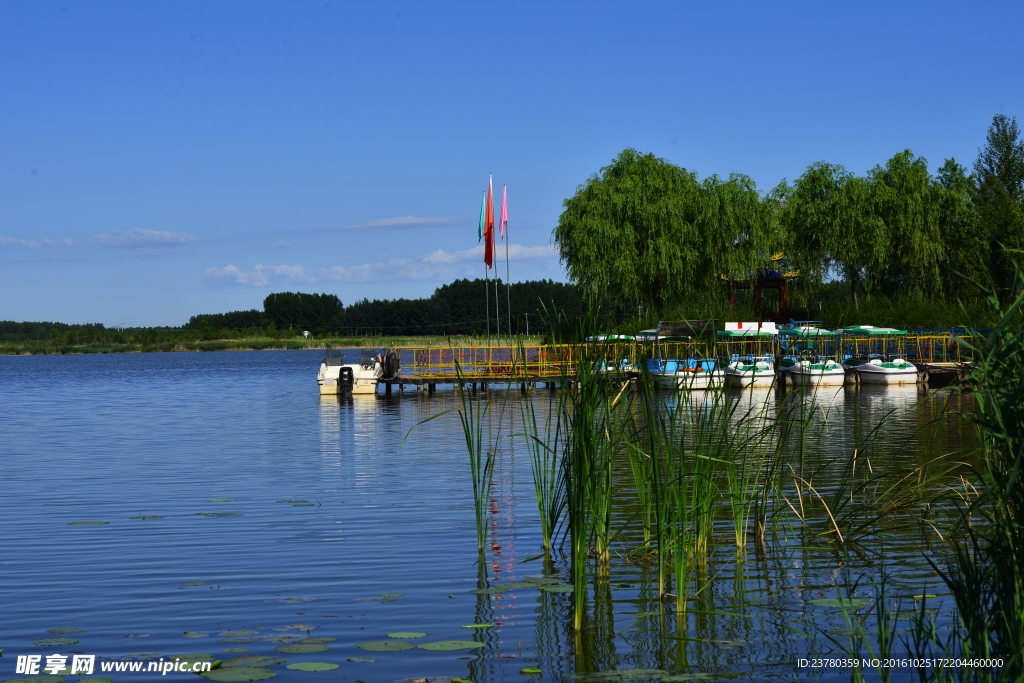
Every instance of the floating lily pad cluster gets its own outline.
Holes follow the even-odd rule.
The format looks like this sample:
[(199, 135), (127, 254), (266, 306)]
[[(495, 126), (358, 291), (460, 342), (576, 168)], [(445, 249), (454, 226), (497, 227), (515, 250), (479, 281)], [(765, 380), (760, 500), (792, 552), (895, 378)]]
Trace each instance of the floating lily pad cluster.
[[(419, 644), (415, 644), (404, 640), (385, 640), (383, 641), (373, 641), (355, 644), (357, 647), (366, 651), (377, 652), (396, 652), (416, 648), (429, 651), (452, 651), (474, 649), (485, 646), (477, 641), (456, 640), (438, 641)], [(391, 633), (388, 637), (403, 636), (410, 638), (425, 637), (425, 633)]]
[(384, 593), (379, 595), (375, 598), (371, 598), (361, 599), (360, 602), (377, 602), (384, 603), (393, 602), (396, 598), (406, 597), (401, 593)]
[(573, 586), (553, 577), (536, 577), (534, 578), (528, 578), (521, 581), (498, 584), (492, 587), (475, 589), (468, 591), (471, 593), (481, 595), (490, 595), (503, 593), (511, 590), (515, 590), (536, 588), (542, 591), (549, 592), (573, 592)]

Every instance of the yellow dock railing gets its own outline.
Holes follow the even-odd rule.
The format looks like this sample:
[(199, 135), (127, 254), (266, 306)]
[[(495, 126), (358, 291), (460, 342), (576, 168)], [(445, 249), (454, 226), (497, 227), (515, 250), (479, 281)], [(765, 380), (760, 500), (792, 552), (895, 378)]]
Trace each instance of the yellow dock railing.
[(551, 381), (577, 376), (580, 363), (587, 363), (602, 372), (635, 372), (648, 358), (714, 358), (724, 362), (737, 358), (779, 356), (805, 352), (840, 357), (900, 356), (917, 363), (962, 363), (961, 348), (951, 335), (909, 335), (878, 336), (848, 334), (837, 338), (806, 340), (788, 340), (784, 338), (721, 339), (658, 343), (634, 341), (599, 342), (580, 344), (517, 346), (500, 345), (465, 347), (426, 347), (410, 346), (393, 348), (399, 355), (402, 379), (439, 383), (453, 383), (461, 377), (470, 382), (505, 382)]

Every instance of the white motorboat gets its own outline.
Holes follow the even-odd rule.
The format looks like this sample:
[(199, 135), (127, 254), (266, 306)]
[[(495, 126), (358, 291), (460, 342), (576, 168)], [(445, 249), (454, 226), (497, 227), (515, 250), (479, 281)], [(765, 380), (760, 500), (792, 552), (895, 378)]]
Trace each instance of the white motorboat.
[(657, 359), (649, 361), (648, 368), (657, 384), (674, 389), (703, 389), (723, 386), (725, 379), (726, 372), (717, 366), (715, 359), (695, 358), (671, 359), (664, 361)]
[(743, 359), (730, 362), (724, 369), (727, 382), (733, 386), (745, 387), (753, 385), (768, 385), (775, 381), (775, 373), (772, 363), (762, 358), (753, 358), (748, 360)]
[(843, 362), (843, 367), (856, 374), (860, 382), (864, 383), (887, 384), (897, 384), (916, 383), (918, 379), (918, 370), (916, 366), (902, 358), (898, 358), (886, 361), (876, 358), (865, 361), (850, 358)]
[(380, 356), (363, 355), (358, 363), (345, 364), (341, 350), (328, 350), (318, 372), (317, 381), (321, 395), (344, 394), (371, 394), (376, 393), (377, 383), (383, 372)]
[(813, 360), (783, 360), (780, 365), (780, 373), (795, 384), (810, 385), (844, 385), (846, 373), (843, 366), (831, 359), (824, 358)]

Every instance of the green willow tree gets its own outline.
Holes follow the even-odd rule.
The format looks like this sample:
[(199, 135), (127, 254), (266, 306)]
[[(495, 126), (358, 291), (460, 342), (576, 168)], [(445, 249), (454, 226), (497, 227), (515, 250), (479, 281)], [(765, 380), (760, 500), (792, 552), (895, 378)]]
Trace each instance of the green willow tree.
[(564, 209), (553, 235), (570, 278), (579, 285), (585, 298), (593, 304), (605, 302), (646, 307), (658, 315), (685, 301), (722, 297), (723, 289), (715, 274), (743, 273), (763, 265), (769, 243), (777, 231), (775, 211), (758, 193), (752, 179), (736, 174), (724, 180), (714, 175), (700, 182), (696, 173), (649, 154), (627, 149), (579, 188), (574, 196), (564, 201)]
[(871, 187), (867, 179), (856, 176), (839, 165), (818, 162), (811, 165), (787, 193), (782, 218), (792, 244), (789, 259), (791, 264), (801, 269), (807, 287), (812, 287), (837, 276), (849, 283), (851, 299), (858, 305), (858, 293), (868, 291), (870, 275), (882, 259), (887, 247), (887, 239), (881, 224), (871, 210)]
[(871, 290), (890, 296), (928, 297), (937, 298), (941, 295), (941, 265), (944, 259), (944, 245), (939, 225), (934, 183), (923, 157), (917, 157), (909, 150), (905, 150), (869, 172), (872, 222), (876, 224), (874, 239), (881, 240), (871, 274)]

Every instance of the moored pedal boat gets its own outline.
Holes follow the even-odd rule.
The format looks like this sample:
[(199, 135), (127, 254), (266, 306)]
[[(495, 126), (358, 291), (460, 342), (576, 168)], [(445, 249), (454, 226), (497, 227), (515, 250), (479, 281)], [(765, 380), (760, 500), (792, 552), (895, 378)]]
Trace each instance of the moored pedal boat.
[(684, 389), (704, 389), (720, 386), (724, 383), (725, 372), (717, 366), (717, 362), (713, 359), (699, 358), (687, 358), (685, 359), (670, 359), (666, 361), (655, 359), (649, 362), (648, 367), (656, 383), (664, 387)]
[(819, 359), (817, 360), (783, 360), (780, 366), (780, 375), (784, 375), (795, 384), (812, 385), (843, 385), (847, 376), (843, 366), (831, 359)]
[(916, 383), (918, 379), (918, 370), (916, 366), (901, 358), (897, 358), (887, 362), (876, 358), (865, 361), (854, 359), (849, 359), (843, 362), (843, 367), (856, 374), (860, 382), (864, 383), (887, 384), (895, 384)]
[(724, 370), (727, 382), (732, 386), (745, 387), (753, 385), (768, 385), (775, 381), (775, 373), (772, 364), (766, 360), (760, 359), (739, 360), (729, 363)]

